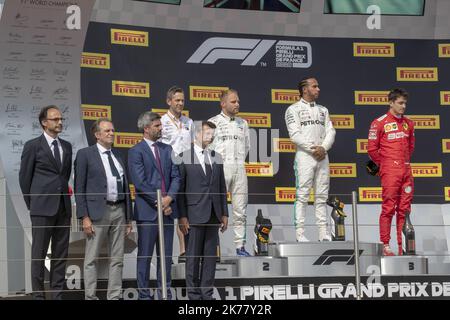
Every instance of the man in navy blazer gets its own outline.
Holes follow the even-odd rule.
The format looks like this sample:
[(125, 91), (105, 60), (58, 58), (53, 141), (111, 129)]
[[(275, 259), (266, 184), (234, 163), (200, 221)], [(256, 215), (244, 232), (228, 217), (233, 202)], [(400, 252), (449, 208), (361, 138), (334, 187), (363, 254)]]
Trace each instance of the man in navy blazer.
[[(143, 112), (138, 119), (138, 128), (143, 134), (143, 140), (129, 150), (128, 159), (130, 178), (135, 187), (136, 195), (135, 199), (134, 216), (137, 226), (138, 237), (137, 282), (139, 294), (139, 299), (144, 300), (152, 299), (149, 287), (149, 279), (151, 259), (155, 245), (157, 246), (157, 276), (158, 288), (162, 287), (160, 265), (157, 212), (157, 190), (161, 188), (162, 200), (166, 265), (166, 271), (167, 289), (171, 283), (171, 268), (173, 245), (174, 219), (178, 218), (178, 212), (175, 200), (180, 186), (180, 179), (177, 165), (173, 162), (172, 147), (159, 141), (162, 129), (161, 118), (158, 114), (151, 112)], [(168, 291), (168, 299), (171, 299), (170, 291)], [(162, 292), (158, 289), (160, 298)]]
[(44, 131), (42, 135), (25, 143), (22, 154), (19, 175), (19, 181), (25, 202), (30, 213), (32, 226), (31, 273), (31, 281), (34, 299), (45, 299), (44, 283), (45, 267), (45, 261), (50, 241), (51, 242), (50, 287), (52, 298), (56, 300), (61, 300), (65, 279), (65, 269), (68, 255), (71, 212), (71, 204), (69, 192), (69, 181), (71, 173), (72, 159), (72, 147), (70, 143), (58, 137), (62, 130), (64, 120), (60, 111), (56, 106), (52, 105), (41, 109), (39, 116), (39, 121)]
[(186, 284), (189, 300), (212, 300), (216, 265), (216, 249), (219, 241), (218, 228), (223, 232), (227, 229), (228, 222), (227, 195), (222, 159), (219, 153), (209, 151), (207, 147), (213, 140), (215, 123), (204, 121), (202, 125), (195, 127), (195, 141), (191, 148), (181, 155), (182, 162), (179, 167), (181, 180), (181, 185), (178, 200), (178, 205), (180, 213), (180, 228), (185, 235), (190, 234), (187, 243), (186, 266)]
[(82, 220), (83, 229), (86, 235), (86, 244), (84, 266), (85, 300), (99, 300), (96, 294), (98, 270), (98, 261), (103, 244), (106, 240), (108, 245), (109, 268), (107, 298), (109, 300), (117, 300), (121, 297), (123, 264), (125, 237), (131, 232), (132, 206), (129, 191), (129, 185), (126, 168), (118, 152), (112, 149), (114, 138), (114, 127), (112, 121), (106, 118), (100, 118), (93, 123), (92, 132), (98, 142), (94, 145), (81, 149), (77, 153), (74, 165), (75, 169), (75, 194), (77, 206), (77, 217)]

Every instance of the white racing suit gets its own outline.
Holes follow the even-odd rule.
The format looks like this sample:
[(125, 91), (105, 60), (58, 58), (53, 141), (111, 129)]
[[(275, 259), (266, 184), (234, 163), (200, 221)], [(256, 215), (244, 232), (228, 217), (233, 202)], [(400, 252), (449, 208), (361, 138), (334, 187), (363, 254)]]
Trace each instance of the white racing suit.
[(178, 121), (169, 111), (161, 117), (162, 129), (162, 133), (161, 142), (171, 145), (174, 152), (177, 155), (186, 150), (191, 148), (191, 144), (194, 140), (194, 125), (193, 120), (183, 115), (182, 114)]
[(295, 218), (296, 236), (297, 240), (304, 236), (304, 225), (307, 206), (311, 187), (314, 187), (315, 202), (315, 211), (316, 219), (319, 230), (319, 240), (329, 239), (329, 234), (327, 228), (327, 212), (326, 201), (328, 196), (330, 176), (329, 171), (329, 160), (327, 154), (325, 159), (319, 162), (312, 156), (313, 151), (312, 146), (321, 146), (327, 151), (331, 148), (335, 138), (335, 132), (326, 107), (313, 103), (309, 103), (302, 99), (300, 101), (291, 105), (287, 110), (285, 114), (285, 120), (291, 141), (296, 145), (296, 152), (294, 166), (296, 181), (296, 201), (294, 206), (295, 214)]
[(224, 164), (224, 173), (227, 191), (231, 194), (233, 213), (234, 241), (237, 249), (244, 246), (246, 242), (246, 210), (248, 202), (248, 185), (245, 164), (245, 159), (250, 147), (250, 143), (248, 123), (240, 117), (230, 118), (222, 112), (208, 120), (217, 126), (214, 136), (214, 140), (210, 148), (221, 154)]

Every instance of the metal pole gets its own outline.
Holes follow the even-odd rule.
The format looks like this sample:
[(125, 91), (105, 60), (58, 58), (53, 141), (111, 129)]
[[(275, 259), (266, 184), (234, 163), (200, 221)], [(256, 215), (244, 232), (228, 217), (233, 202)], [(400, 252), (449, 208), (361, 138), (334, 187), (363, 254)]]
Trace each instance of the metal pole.
[(356, 289), (357, 296), (357, 300), (361, 300), (361, 281), (360, 276), (359, 253), (359, 243), (358, 228), (357, 205), (357, 196), (356, 191), (352, 191), (352, 209), (353, 231), (354, 244), (355, 266)]
[(160, 259), (160, 265), (162, 285), (162, 299), (167, 301), (167, 294), (166, 271), (165, 251), (164, 234), (163, 214), (162, 209), (162, 194), (160, 188), (157, 191), (157, 197), (158, 219), (158, 233), (159, 237)]

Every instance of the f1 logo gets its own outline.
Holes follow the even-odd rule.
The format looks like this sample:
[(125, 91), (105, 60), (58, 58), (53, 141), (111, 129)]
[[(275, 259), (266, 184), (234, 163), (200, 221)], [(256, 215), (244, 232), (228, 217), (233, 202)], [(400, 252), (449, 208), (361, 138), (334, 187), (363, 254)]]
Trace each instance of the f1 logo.
[(219, 59), (238, 60), (243, 60), (241, 66), (255, 66), (275, 44), (275, 59), (277, 67), (309, 68), (312, 63), (312, 47), (308, 42), (298, 41), (293, 41), (261, 39), (240, 38), (212, 37), (204, 41), (200, 46), (187, 61), (187, 63), (206, 64), (215, 64)]
[[(355, 259), (354, 250), (338, 249), (334, 249), (336, 250), (328, 250), (323, 253), (313, 264), (314, 265), (329, 265), (333, 263), (334, 262), (346, 262), (346, 265), (354, 265), (355, 261)], [(361, 256), (364, 250), (359, 250), (359, 255)]]
[(263, 57), (276, 41), (274, 40), (249, 39), (241, 38), (231, 38), (213, 37), (206, 40), (194, 53), (188, 60), (187, 63), (192, 63), (213, 64), (220, 59), (229, 59), (244, 60), (240, 65), (253, 66)]

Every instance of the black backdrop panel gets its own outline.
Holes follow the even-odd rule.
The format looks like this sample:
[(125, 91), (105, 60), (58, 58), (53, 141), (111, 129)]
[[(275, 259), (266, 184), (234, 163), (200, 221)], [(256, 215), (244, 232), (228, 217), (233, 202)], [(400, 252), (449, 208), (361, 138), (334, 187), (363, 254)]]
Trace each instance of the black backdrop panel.
[[(349, 194), (360, 187), (379, 187), (379, 179), (366, 175), (364, 164), (368, 158), (366, 153), (357, 153), (356, 139), (367, 139), (367, 134), (371, 121), (385, 113), (388, 106), (378, 105), (355, 105), (355, 91), (387, 91), (394, 87), (403, 87), (410, 92), (407, 113), (411, 115), (440, 115), (440, 129), (416, 129), (416, 148), (412, 163), (442, 163), (442, 177), (419, 177), (415, 179), (415, 203), (438, 203), (444, 201), (444, 187), (449, 185), (450, 169), (448, 154), (442, 151), (442, 139), (450, 138), (450, 106), (441, 106), (440, 91), (450, 91), (450, 58), (439, 58), (437, 45), (446, 41), (372, 39), (300, 38), (273, 36), (225, 34), (159, 29), (98, 23), (90, 22), (84, 52), (110, 54), (110, 69), (84, 67), (81, 72), (82, 104), (111, 106), (113, 119), (117, 132), (137, 133), (136, 122), (139, 114), (153, 108), (166, 109), (165, 95), (168, 88), (175, 84), (185, 89), (186, 107), (194, 121), (207, 119), (221, 111), (218, 101), (201, 101), (191, 100), (189, 86), (230, 87), (238, 90), (241, 103), (241, 112), (271, 113), (271, 129), (279, 129), (280, 139), (288, 137), (283, 115), (289, 104), (272, 103), (271, 89), (295, 89), (299, 80), (306, 75), (318, 78), (321, 90), (319, 103), (327, 107), (332, 115), (354, 115), (354, 129), (337, 129), (336, 141), (330, 153), (330, 163), (356, 163), (357, 177), (331, 178), (331, 194)], [(212, 64), (186, 63), (204, 41), (213, 37), (221, 37), (237, 39), (252, 39), (275, 40), (274, 44), (254, 66), (242, 66), (242, 60), (221, 59)], [(276, 203), (275, 187), (295, 187), (295, 179), (292, 168), (294, 153), (279, 153), (280, 169), (273, 177), (249, 177), (249, 194), (267, 194), (250, 196), (250, 203)], [(277, 67), (275, 61), (278, 42), (282, 40), (308, 42), (312, 49), (312, 65), (307, 68)], [(150, 98), (112, 96), (112, 80), (150, 83)], [(438, 67), (438, 81), (397, 81), (397, 67)], [(354, 42), (369, 43), (390, 43), (393, 57), (354, 57)], [(148, 46), (133, 46), (133, 39), (127, 44), (111, 44), (111, 28), (148, 33)], [(92, 120), (85, 120), (86, 130), (89, 130)], [(256, 148), (257, 142), (252, 140), (252, 147)], [(121, 148), (125, 156), (128, 148)], [(94, 143), (91, 136), (89, 142)]]

